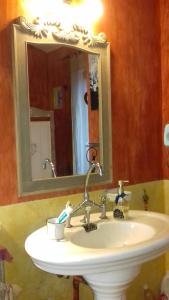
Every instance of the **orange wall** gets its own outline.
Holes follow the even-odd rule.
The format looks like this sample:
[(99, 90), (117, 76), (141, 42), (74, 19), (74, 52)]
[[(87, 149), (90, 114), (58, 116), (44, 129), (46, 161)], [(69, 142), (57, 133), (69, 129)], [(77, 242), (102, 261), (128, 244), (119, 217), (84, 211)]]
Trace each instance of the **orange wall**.
[[(113, 115), (112, 120), (113, 146), (113, 172), (114, 176), (113, 183), (116, 186), (118, 178), (129, 179), (131, 183), (150, 181), (162, 178), (161, 159), (161, 125), (162, 119), (161, 108), (160, 41), (159, 10), (158, 1), (150, 0), (103, 0), (105, 12), (103, 17), (98, 26), (99, 31), (105, 31), (111, 44), (112, 100), (112, 111)], [(22, 14), (19, 0), (1, 0), (0, 7), (0, 203), (5, 204), (28, 200), (32, 198), (39, 199), (41, 196), (17, 198), (17, 191), (16, 160), (14, 117), (14, 102), (12, 92), (11, 44), (11, 40), (10, 23), (18, 16)]]
[(37, 108), (49, 110), (50, 108), (49, 104), (50, 105), (48, 93), (48, 90), (47, 81), (48, 83), (47, 65), (46, 53), (28, 44), (27, 50), (28, 52), (28, 62), (29, 82), (29, 91), (30, 105), (35, 107)]
[[(169, 12), (169, 2), (166, 0), (160, 0), (161, 8), (161, 59), (162, 87), (162, 100), (163, 98), (162, 107), (162, 112), (163, 122), (162, 135), (165, 125), (169, 123)], [(169, 179), (169, 148), (163, 146), (163, 171), (164, 179)]]
[(160, 50), (160, 34), (158, 1), (150, 0), (107, 0), (105, 3), (105, 16), (99, 28), (107, 33), (108, 39), (111, 43), (112, 79), (112, 84), (113, 140), (113, 173), (116, 181), (118, 177), (128, 179), (132, 183), (143, 182), (161, 178), (162, 174), (161, 165), (161, 99)]
[[(55, 169), (58, 176), (62, 176), (71, 175), (73, 171), (72, 144), (72, 126), (71, 114), (70, 89), (70, 64), (69, 59), (58, 59), (58, 55), (61, 57), (65, 51), (64, 52), (62, 48), (52, 52), (47, 53), (28, 44), (28, 51), (29, 89), (30, 104), (34, 107), (54, 111), (54, 123), (55, 131), (54, 129), (55, 139)], [(58, 109), (54, 108), (53, 89), (59, 86), (63, 88), (62, 106)]]
[(49, 88), (50, 98), (52, 99), (51, 91), (53, 91), (53, 88), (60, 86), (63, 88), (63, 92), (62, 107), (59, 109), (54, 109), (55, 131), (55, 142), (56, 164), (57, 176), (67, 176), (72, 174), (73, 170), (72, 141), (72, 131), (71, 108), (70, 95), (71, 91), (70, 66), (70, 58), (62, 59), (58, 59), (59, 53), (63, 55), (64, 49), (61, 48), (48, 54), (48, 68)]

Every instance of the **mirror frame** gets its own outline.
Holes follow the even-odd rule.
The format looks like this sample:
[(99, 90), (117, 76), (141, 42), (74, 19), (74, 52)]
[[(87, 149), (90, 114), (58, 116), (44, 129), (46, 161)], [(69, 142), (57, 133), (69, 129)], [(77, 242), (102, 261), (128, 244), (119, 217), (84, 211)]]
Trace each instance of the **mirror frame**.
[[(27, 52), (27, 43), (54, 44), (64, 45), (99, 55), (99, 78), (102, 78), (99, 82), (99, 107), (100, 111), (99, 115), (100, 123), (99, 121), (100, 143), (100, 156), (103, 160), (99, 162), (103, 165), (104, 171), (104, 175), (101, 177), (95, 174), (92, 174), (89, 185), (107, 184), (112, 182), (112, 150), (111, 127), (111, 100), (110, 77), (110, 45), (106, 40), (105, 36), (102, 32), (98, 36), (93, 36), (81, 28), (76, 28), (69, 34), (62, 32), (58, 37), (57, 34), (57, 30), (50, 35), (47, 29), (28, 22), (23, 16), (17, 19), (17, 24), (13, 24), (13, 74), (14, 90), (15, 112), (16, 137), (17, 159), (18, 183), (18, 195), (39, 194), (49, 192), (70, 190), (76, 188), (80, 188), (84, 185), (85, 175), (75, 175), (55, 178), (43, 179), (33, 181), (31, 177), (30, 135), (30, 130), (29, 126), (30, 118), (29, 92), (28, 81)], [(54, 23), (55, 28), (60, 25)]]

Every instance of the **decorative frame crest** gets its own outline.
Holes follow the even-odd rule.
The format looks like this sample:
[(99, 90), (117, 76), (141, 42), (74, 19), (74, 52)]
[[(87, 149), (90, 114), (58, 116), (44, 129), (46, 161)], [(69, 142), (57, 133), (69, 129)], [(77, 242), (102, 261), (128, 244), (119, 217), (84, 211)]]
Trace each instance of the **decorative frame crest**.
[(34, 36), (37, 38), (48, 38), (49, 34), (50, 36), (51, 34), (56, 41), (64, 42), (72, 44), (78, 44), (82, 40), (83, 44), (88, 46), (89, 47), (106, 47), (107, 45), (107, 41), (106, 34), (102, 32), (101, 32), (97, 35), (93, 35), (89, 33), (90, 32), (83, 27), (77, 24), (73, 24), (71, 29), (68, 31), (65, 30), (60, 22), (54, 21), (56, 22), (43, 22), (38, 18), (33, 22), (29, 22), (25, 17), (21, 16), (17, 19), (17, 23), (21, 26), (21, 29), (25, 32)]

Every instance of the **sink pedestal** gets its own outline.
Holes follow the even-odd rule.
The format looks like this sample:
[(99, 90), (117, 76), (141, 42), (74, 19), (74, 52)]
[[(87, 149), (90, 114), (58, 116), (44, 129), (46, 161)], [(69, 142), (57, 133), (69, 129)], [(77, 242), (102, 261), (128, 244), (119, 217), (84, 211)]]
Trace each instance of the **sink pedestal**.
[(137, 266), (133, 267), (129, 267), (126, 269), (115, 270), (110, 272), (103, 273), (99, 273), (99, 269), (97, 274), (91, 274), (83, 276), (88, 283), (89, 285), (92, 289), (94, 293), (94, 300), (125, 300), (125, 292), (130, 283), (138, 274), (140, 270), (140, 266)]

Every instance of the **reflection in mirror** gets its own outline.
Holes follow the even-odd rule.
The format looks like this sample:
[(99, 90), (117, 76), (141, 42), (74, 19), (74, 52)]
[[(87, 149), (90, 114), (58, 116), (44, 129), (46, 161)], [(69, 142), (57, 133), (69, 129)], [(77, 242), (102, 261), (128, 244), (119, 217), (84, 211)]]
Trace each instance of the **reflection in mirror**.
[(48, 45), (33, 43), (27, 43), (28, 65), (29, 91), (30, 115), (30, 138), (31, 156), (32, 178), (33, 180), (52, 177), (84, 174), (88, 171), (90, 161), (100, 161), (99, 144), (99, 93), (98, 68), (99, 54), (94, 54), (70, 47), (61, 45)]
[(58, 24), (47, 25), (30, 23), (22, 16), (13, 27), (13, 73), (15, 104), (18, 183), (18, 191), (19, 195), (71, 190), (84, 187), (86, 169), (87, 170), (91, 160), (99, 161), (104, 166), (104, 172), (102, 178), (93, 173), (89, 180), (91, 185), (103, 184), (112, 182), (112, 175), (111, 126), (110, 68), (110, 46), (103, 33), (94, 36), (78, 27), (74, 27), (71, 32), (64, 32)]

